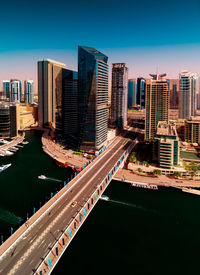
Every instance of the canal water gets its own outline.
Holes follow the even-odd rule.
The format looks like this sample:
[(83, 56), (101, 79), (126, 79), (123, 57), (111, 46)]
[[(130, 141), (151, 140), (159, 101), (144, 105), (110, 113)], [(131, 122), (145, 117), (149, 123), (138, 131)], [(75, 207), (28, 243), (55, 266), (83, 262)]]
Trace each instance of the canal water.
[[(99, 201), (65, 252), (52, 273), (53, 275), (68, 274), (121, 274), (136, 275), (189, 274), (199, 274), (200, 232), (200, 197), (182, 192), (171, 188), (161, 188), (157, 191), (135, 188), (125, 183), (113, 181), (104, 193), (110, 197), (110, 201)], [(42, 134), (38, 132), (27, 132), (26, 137), (30, 143), (18, 151), (14, 156), (7, 158), (0, 158), (5, 163), (12, 162), (12, 167), (0, 174), (0, 235), (9, 234), (11, 226), (15, 227), (26, 218), (27, 212), (31, 213), (33, 207), (39, 207), (40, 202), (44, 202), (52, 191), (56, 192), (62, 183), (54, 180), (42, 181), (38, 180), (37, 176), (43, 174), (51, 178), (62, 181), (71, 176), (72, 170), (57, 167), (53, 160), (43, 153), (40, 140)]]

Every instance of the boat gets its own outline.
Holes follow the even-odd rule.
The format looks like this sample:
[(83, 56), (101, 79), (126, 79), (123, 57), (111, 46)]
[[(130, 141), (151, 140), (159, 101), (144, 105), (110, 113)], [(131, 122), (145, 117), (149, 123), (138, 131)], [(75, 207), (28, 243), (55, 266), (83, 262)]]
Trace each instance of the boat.
[(13, 153), (7, 150), (2, 150), (4, 154), (5, 152), (5, 156), (9, 156), (13, 155)]
[(25, 145), (29, 143), (28, 141), (24, 141), (24, 142), (21, 143)]
[(4, 165), (0, 165), (0, 172), (2, 172), (11, 166), (11, 162), (10, 164)]
[(109, 201), (110, 200), (108, 196), (105, 195), (101, 195), (100, 199), (102, 200)]
[(40, 179), (44, 179), (43, 180), (48, 178), (44, 175), (41, 175), (37, 177)]

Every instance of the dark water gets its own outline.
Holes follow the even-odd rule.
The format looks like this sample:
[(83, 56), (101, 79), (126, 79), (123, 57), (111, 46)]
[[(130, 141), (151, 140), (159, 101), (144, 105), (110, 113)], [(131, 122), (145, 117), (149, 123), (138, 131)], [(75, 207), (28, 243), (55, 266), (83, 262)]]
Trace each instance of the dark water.
[[(51, 196), (51, 192), (55, 193), (60, 187), (64, 180), (71, 176), (71, 169), (59, 168), (51, 158), (44, 154), (41, 145), (41, 132), (33, 131), (29, 132), (26, 132), (26, 139), (30, 143), (19, 149), (13, 156), (7, 157), (0, 157), (0, 164), (12, 163), (12, 166), (0, 174), (0, 235), (4, 235), (4, 241), (10, 233), (10, 227), (17, 229), (22, 222), (27, 218), (27, 212), (29, 217), (33, 214), (33, 208), (38, 209)], [(52, 178), (52, 180), (39, 180), (38, 176), (42, 174)]]
[[(53, 275), (68, 274), (130, 274), (136, 275), (147, 274), (151, 275), (174, 274), (200, 274), (199, 262), (200, 246), (200, 197), (180, 192), (170, 188), (161, 189), (157, 191), (133, 188), (124, 183), (113, 181), (105, 192), (112, 201), (99, 201), (79, 231), (53, 271)], [(10, 233), (10, 226), (17, 228), (19, 223), (26, 218), (26, 212), (32, 213), (33, 207), (39, 208), (39, 201), (44, 202), (46, 196), (50, 197), (50, 192), (55, 191), (60, 187), (60, 182), (54, 181), (38, 181), (37, 176), (41, 174), (60, 180), (68, 178), (71, 174), (71, 170), (57, 167), (53, 161), (42, 152), (39, 132), (28, 132), (27, 139), (31, 142), (13, 156), (8, 158), (0, 158), (3, 163), (13, 163), (12, 167), (0, 174), (0, 235)]]

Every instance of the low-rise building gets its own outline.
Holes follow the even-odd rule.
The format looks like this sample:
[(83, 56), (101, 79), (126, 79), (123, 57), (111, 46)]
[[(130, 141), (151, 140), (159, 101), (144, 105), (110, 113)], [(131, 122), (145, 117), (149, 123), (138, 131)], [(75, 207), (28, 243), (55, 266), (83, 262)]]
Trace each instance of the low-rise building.
[(180, 165), (179, 164), (180, 158), (179, 139), (177, 133), (175, 124), (171, 123), (167, 123), (166, 121), (161, 121), (158, 123), (156, 135), (154, 139), (153, 150), (153, 159), (157, 161), (158, 161), (160, 168), (170, 169), (174, 166)]

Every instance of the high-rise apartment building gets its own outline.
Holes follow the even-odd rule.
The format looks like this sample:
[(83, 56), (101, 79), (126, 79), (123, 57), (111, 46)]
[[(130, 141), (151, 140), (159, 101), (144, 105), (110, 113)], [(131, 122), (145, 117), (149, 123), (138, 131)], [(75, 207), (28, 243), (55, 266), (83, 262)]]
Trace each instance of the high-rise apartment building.
[(136, 104), (139, 105), (140, 105), (140, 109), (145, 109), (145, 94), (146, 80), (144, 78), (140, 77), (141, 78), (137, 78), (137, 87), (136, 100)]
[(6, 94), (6, 98), (9, 98), (10, 100), (10, 80), (3, 80), (3, 90)]
[(107, 65), (108, 58), (107, 56), (95, 49), (90, 47), (85, 47), (79, 46), (78, 49), (78, 116), (79, 138), (79, 143), (80, 147), (84, 150), (99, 150), (103, 146), (107, 139), (108, 117), (108, 63)]
[(127, 118), (128, 98), (128, 68), (127, 68), (125, 63), (115, 63), (113, 64), (112, 65), (112, 79), (111, 110), (111, 124), (119, 128), (124, 128), (127, 122)]
[(42, 126), (46, 126), (51, 127), (59, 132), (63, 131), (62, 130), (62, 70), (66, 68), (66, 65), (50, 59), (46, 59), (38, 61), (38, 88), (39, 110), (39, 124)]
[(199, 116), (193, 117), (191, 115), (190, 119), (189, 119), (185, 121), (184, 132), (184, 140), (187, 142), (191, 143), (195, 143), (199, 144), (200, 142), (200, 118)]
[(170, 109), (178, 109), (179, 107), (179, 93), (180, 95), (179, 89), (180, 91), (179, 86), (179, 79), (171, 79), (169, 80), (170, 94)]
[(180, 118), (187, 119), (191, 118), (190, 117), (190, 116), (194, 116), (196, 112), (197, 97), (198, 87), (198, 76), (197, 74), (186, 71), (182, 71), (179, 76), (180, 78), (180, 103), (179, 107), (180, 113)]
[(10, 102), (19, 103), (20, 103), (22, 96), (22, 90), (21, 81), (16, 79), (11, 79), (10, 82)]
[(32, 104), (33, 104), (34, 100), (33, 102), (34, 90), (34, 84), (33, 80), (25, 80), (24, 83), (24, 97), (25, 103)]
[(128, 82), (128, 106), (129, 108), (137, 106), (136, 105), (136, 96), (137, 84), (137, 80), (135, 79), (129, 79)]
[(149, 75), (153, 77), (151, 78), (153, 79), (147, 79), (146, 82), (146, 96), (145, 103), (146, 109), (145, 130), (145, 139), (149, 140), (154, 138), (156, 132), (157, 126), (159, 121), (164, 121), (168, 122), (169, 97), (169, 89), (168, 84), (166, 78), (166, 74), (162, 74), (160, 75)]
[(63, 97), (62, 101), (63, 101), (62, 105), (63, 109), (62, 113), (63, 123), (63, 133), (64, 137), (68, 137), (73, 139), (73, 140), (77, 138), (78, 132), (78, 97), (77, 99), (78, 93), (78, 72), (77, 72), (70, 70), (65, 69), (62, 76), (63, 80)]

